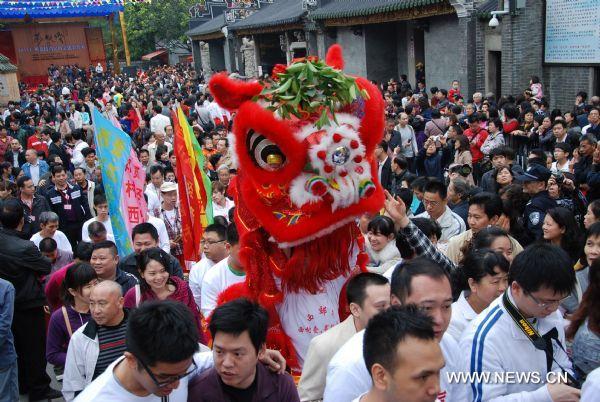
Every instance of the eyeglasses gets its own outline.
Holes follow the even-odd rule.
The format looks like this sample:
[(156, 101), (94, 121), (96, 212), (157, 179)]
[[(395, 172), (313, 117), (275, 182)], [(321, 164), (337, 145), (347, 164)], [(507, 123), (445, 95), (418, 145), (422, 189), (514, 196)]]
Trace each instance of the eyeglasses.
[(158, 388), (162, 388), (179, 380), (191, 374), (197, 370), (197, 364), (193, 359), (192, 362), (193, 368), (187, 372), (183, 374), (177, 375), (166, 376), (165, 375), (166, 379), (162, 381), (158, 381), (157, 377), (144, 362), (136, 356), (134, 355), (139, 363), (141, 364), (144, 369), (148, 374), (154, 383)]
[(424, 199), (422, 201), (424, 205), (430, 205), (432, 207), (436, 207), (440, 205), (440, 202), (436, 201), (431, 201)]
[(226, 240), (220, 240), (216, 241), (212, 240), (208, 240), (202, 239), (200, 242), (200, 246), (211, 245), (223, 242)]
[(567, 296), (559, 300), (556, 300), (547, 302), (543, 302), (538, 299), (530, 293), (528, 292), (523, 292), (534, 301), (538, 307), (543, 308), (554, 305), (558, 305), (567, 299), (570, 296)]

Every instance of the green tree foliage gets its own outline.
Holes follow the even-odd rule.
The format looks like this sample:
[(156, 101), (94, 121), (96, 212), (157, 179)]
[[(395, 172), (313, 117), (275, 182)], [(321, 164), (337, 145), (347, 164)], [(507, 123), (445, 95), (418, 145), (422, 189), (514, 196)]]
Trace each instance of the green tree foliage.
[[(150, 3), (140, 2), (134, 2), (126, 3), (124, 12), (127, 29), (128, 42), (132, 60), (139, 60), (141, 56), (156, 50), (157, 44), (170, 49), (183, 48), (190, 50), (185, 33), (189, 28), (189, 8), (196, 4), (199, 0), (154, 0)], [(121, 35), (118, 31), (119, 54), (122, 56)], [(118, 17), (115, 26), (119, 27)]]

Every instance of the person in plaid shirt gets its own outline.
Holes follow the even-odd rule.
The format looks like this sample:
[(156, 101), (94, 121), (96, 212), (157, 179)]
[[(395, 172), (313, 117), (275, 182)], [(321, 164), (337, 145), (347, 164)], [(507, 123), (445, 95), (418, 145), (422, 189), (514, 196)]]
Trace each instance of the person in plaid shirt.
[(181, 217), (177, 205), (177, 184), (170, 182), (164, 182), (160, 188), (162, 195), (162, 206), (160, 216), (163, 220), (165, 224), (169, 238), (170, 246), (170, 253), (179, 260), (183, 267), (184, 266), (183, 255), (183, 250)]

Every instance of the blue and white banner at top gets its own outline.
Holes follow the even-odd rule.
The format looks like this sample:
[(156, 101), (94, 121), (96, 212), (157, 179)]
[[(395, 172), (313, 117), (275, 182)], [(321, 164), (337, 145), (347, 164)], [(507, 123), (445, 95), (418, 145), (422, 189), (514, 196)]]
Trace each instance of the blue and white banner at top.
[(102, 178), (108, 204), (109, 212), (115, 240), (120, 257), (124, 257), (133, 251), (130, 235), (134, 226), (147, 220), (147, 204), (143, 196), (145, 174), (132, 146), (131, 139), (128, 134), (116, 127), (96, 109), (93, 109), (93, 118), (95, 134), (96, 152), (102, 172)]

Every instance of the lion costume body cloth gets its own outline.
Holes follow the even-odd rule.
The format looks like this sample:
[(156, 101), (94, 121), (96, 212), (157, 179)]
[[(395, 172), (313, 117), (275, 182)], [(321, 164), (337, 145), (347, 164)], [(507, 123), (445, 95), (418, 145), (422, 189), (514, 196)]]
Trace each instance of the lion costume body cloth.
[(329, 49), (325, 62), (312, 57), (296, 60), (287, 66), (277, 65), (274, 70), (272, 83), (246, 82), (233, 80), (223, 73), (215, 75), (209, 82), (210, 92), (221, 106), (235, 114), (230, 144), (239, 169), (232, 183), (235, 202), (235, 220), (240, 236), (239, 258), (246, 271), (246, 280), (225, 290), (219, 297), (219, 303), (245, 296), (257, 301), (269, 311), (270, 321), (267, 343), (269, 347), (279, 349), (286, 358), (294, 374), (299, 374), (310, 340), (340, 322), (340, 299), (344, 285), (353, 272), (364, 271), (368, 258), (364, 251), (364, 241), (355, 221), (365, 212), (376, 213), (383, 205), (384, 195), (377, 178), (378, 166), (373, 153), (384, 132), (384, 103), (380, 91), (366, 79), (344, 75), (341, 48), (336, 44)]

